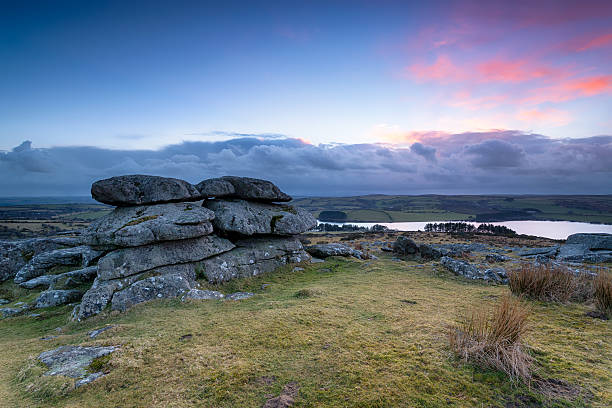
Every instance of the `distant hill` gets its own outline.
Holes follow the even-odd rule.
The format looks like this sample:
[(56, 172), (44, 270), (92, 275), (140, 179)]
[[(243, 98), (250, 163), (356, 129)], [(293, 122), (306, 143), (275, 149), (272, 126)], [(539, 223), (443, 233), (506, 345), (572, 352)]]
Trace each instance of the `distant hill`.
[(310, 210), (317, 216), (323, 211), (331, 212), (349, 222), (393, 222), (466, 220), (480, 222), (490, 222), (520, 220), (560, 220), (612, 224), (612, 195), (435, 195), (410, 196), (406, 195), (368, 195), (349, 197), (306, 197), (296, 198), (291, 204)]

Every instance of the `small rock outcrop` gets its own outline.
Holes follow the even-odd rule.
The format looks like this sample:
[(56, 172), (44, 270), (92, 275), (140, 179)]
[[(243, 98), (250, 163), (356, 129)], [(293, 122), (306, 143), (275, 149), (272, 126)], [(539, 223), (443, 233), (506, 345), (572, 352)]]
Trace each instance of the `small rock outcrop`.
[(501, 268), (490, 268), (483, 271), (475, 266), (466, 261), (458, 260), (446, 256), (441, 258), (440, 263), (447, 269), (457, 275), (460, 275), (469, 279), (476, 279), (490, 281), (495, 283), (506, 284), (508, 280), (505, 269)]
[(353, 257), (360, 259), (367, 259), (363, 251), (355, 249), (343, 244), (337, 243), (329, 243), (327, 244), (319, 244), (308, 246), (306, 247), (306, 251), (311, 255), (317, 258), (325, 259), (332, 256)]
[(37, 358), (48, 367), (48, 371), (44, 375), (54, 376), (58, 375), (78, 379), (75, 384), (75, 388), (91, 382), (103, 376), (103, 372), (88, 373), (87, 369), (94, 360), (107, 355), (117, 350), (119, 348), (114, 346), (102, 347), (93, 346), (89, 347), (83, 346), (61, 346), (59, 348), (41, 353)]
[(560, 247), (556, 259), (560, 261), (573, 262), (587, 262), (591, 263), (606, 262), (612, 262), (612, 234), (600, 233), (579, 233), (571, 235), (567, 238), (566, 243)]
[[(123, 311), (136, 304), (159, 298), (201, 298), (210, 295), (199, 292), (196, 276), (203, 277), (212, 283), (269, 272), (285, 264), (310, 260), (299, 241), (291, 236), (302, 233), (316, 225), (316, 220), (306, 211), (273, 203), (292, 200), (271, 182), (252, 178), (228, 177), (205, 180), (195, 186), (181, 180), (136, 175), (116, 177), (94, 183), (92, 187), (92, 196), (97, 200), (118, 206), (111, 213), (95, 221), (83, 232), (82, 241), (94, 250), (107, 251), (98, 261), (95, 279), (91, 287), (84, 295), (74, 314), (76, 319), (80, 320), (101, 312), (108, 306), (113, 310)], [(57, 286), (55, 279), (48, 279), (43, 282), (30, 282), (39, 285)], [(192, 201), (211, 197), (201, 205)]]

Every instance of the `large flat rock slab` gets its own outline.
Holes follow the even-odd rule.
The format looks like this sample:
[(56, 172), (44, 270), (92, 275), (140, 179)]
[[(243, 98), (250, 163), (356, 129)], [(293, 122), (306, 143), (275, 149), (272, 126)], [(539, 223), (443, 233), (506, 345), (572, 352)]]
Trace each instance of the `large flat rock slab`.
[(566, 241), (566, 245), (583, 245), (587, 249), (595, 251), (598, 250), (612, 250), (612, 234), (602, 233), (577, 233), (569, 236)]
[(283, 192), (275, 185), (271, 182), (266, 180), (245, 177), (229, 176), (223, 176), (225, 177), (204, 180), (196, 185), (200, 193), (205, 197), (214, 197), (218, 198), (225, 197), (230, 197), (243, 199), (252, 201), (273, 202), (287, 202), (293, 200), (290, 196)]
[(87, 376), (87, 369), (94, 359), (107, 355), (118, 349), (114, 346), (103, 347), (61, 346), (59, 348), (41, 353), (37, 358), (50, 369), (44, 375), (59, 375), (74, 378), (81, 378)]
[(108, 280), (121, 278), (133, 275), (159, 267), (200, 261), (210, 257), (233, 249), (234, 245), (229, 240), (211, 235), (198, 238), (186, 239), (178, 241), (168, 241), (136, 247), (119, 249), (111, 252), (100, 259), (98, 263), (98, 280)]
[(201, 195), (195, 187), (186, 181), (178, 179), (147, 175), (125, 175), (97, 181), (92, 184), (91, 191), (92, 197), (96, 200), (103, 203), (118, 206), (127, 206), (173, 202), (194, 201), (201, 199)]
[(147, 205), (132, 207), (119, 207), (107, 215), (95, 221), (84, 231), (82, 241), (88, 245), (96, 247), (131, 247), (144, 245), (156, 242), (177, 240), (200, 237), (212, 233), (213, 228), (210, 222), (214, 217), (214, 213), (210, 210), (201, 206), (190, 203), (165, 203), (167, 204)]
[(20, 284), (34, 278), (47, 274), (48, 271), (57, 266), (81, 266), (85, 267), (88, 266), (104, 253), (103, 252), (95, 250), (88, 246), (80, 246), (76, 247), (59, 249), (39, 254), (34, 257), (24, 266), (17, 272), (14, 279), (15, 283)]
[(285, 205), (252, 202), (238, 199), (217, 199), (205, 201), (204, 205), (216, 213), (213, 222), (214, 227), (225, 232), (237, 233), (248, 236), (259, 234), (292, 235), (302, 233), (316, 227), (316, 220), (312, 214), (305, 210)]

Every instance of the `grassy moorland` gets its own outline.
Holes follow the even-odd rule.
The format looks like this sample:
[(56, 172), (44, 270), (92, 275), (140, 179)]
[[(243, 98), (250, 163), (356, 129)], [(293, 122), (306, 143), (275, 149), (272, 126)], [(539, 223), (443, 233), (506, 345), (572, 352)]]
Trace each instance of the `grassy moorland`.
[(295, 199), (292, 204), (309, 210), (317, 215), (322, 211), (341, 211), (347, 214), (346, 221), (359, 222), (397, 222), (420, 221), (469, 220), (487, 222), (515, 220), (558, 220), (605, 223), (612, 224), (612, 195), (598, 196), (510, 196), (462, 195), (452, 196), (434, 195), (412, 196), (390, 195), (368, 195), (352, 197), (308, 197)]
[[(20, 317), (0, 320), (0, 406), (57, 407), (261, 407), (266, 400), (278, 394), (287, 383), (297, 382), (299, 390), (294, 407), (536, 407), (612, 407), (612, 322), (585, 316), (593, 305), (578, 303), (548, 303), (524, 299), (531, 312), (526, 342), (535, 361), (535, 380), (530, 385), (511, 381), (505, 374), (464, 363), (451, 352), (447, 336), (449, 327), (456, 324), (470, 308), (491, 306), (510, 292), (507, 286), (491, 286), (456, 277), (431, 265), (395, 260), (384, 254), (377, 260), (332, 259), (323, 263), (303, 265), (305, 270), (292, 273), (292, 266), (261, 277), (231, 282), (214, 289), (228, 293), (242, 289), (257, 293), (252, 299), (235, 302), (161, 300), (139, 305), (124, 313), (108, 313), (77, 324), (70, 321), (70, 306), (44, 310), (39, 318)], [(41, 351), (72, 344), (87, 345), (121, 345), (121, 349), (99, 363), (109, 374), (89, 385), (71, 391), (71, 381), (39, 375), (45, 370), (34, 359)], [(109, 324), (117, 325), (92, 341), (86, 332)], [(16, 289), (7, 282), (0, 287), (5, 294)], [(40, 338), (57, 335), (48, 341)]]

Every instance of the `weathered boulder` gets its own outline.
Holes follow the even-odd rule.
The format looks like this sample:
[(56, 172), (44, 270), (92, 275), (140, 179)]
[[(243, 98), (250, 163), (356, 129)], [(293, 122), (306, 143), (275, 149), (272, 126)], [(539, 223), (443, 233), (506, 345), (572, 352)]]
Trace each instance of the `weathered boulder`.
[(195, 186), (203, 197), (209, 198), (213, 198), (230, 197), (235, 196), (235, 190), (233, 184), (228, 181), (221, 178), (213, 178), (204, 180), (197, 184)]
[(100, 259), (98, 263), (98, 279), (103, 280), (108, 280), (126, 277), (163, 266), (195, 262), (230, 250), (235, 247), (229, 240), (212, 235), (202, 237), (156, 243), (142, 246), (119, 249), (111, 252)]
[(59, 375), (74, 378), (81, 378), (87, 376), (87, 369), (94, 359), (102, 357), (111, 353), (118, 349), (116, 346), (101, 347), (62, 346), (59, 348), (41, 353), (37, 358), (50, 369), (44, 375)]
[(14, 279), (15, 283), (19, 284), (26, 281), (45, 274), (54, 267), (61, 266), (88, 266), (104, 253), (103, 252), (95, 250), (88, 246), (80, 246), (76, 247), (55, 250), (39, 254), (34, 257), (24, 266), (18, 271)]
[(125, 289), (117, 292), (113, 295), (111, 305), (112, 310), (124, 311), (136, 304), (156, 299), (177, 297), (187, 292), (191, 289), (194, 282), (186, 278), (183, 274), (177, 273), (151, 277), (140, 280), (131, 285)]
[(226, 296), (225, 300), (232, 300), (230, 301), (242, 300), (250, 298), (254, 296), (254, 293), (248, 292), (236, 292)]
[(254, 276), (270, 272), (287, 263), (297, 263), (311, 259), (309, 255), (305, 252), (299, 240), (292, 238), (266, 237), (268, 238), (254, 238), (238, 240), (235, 248), (228, 252), (203, 260), (200, 265), (201, 270), (208, 281), (212, 283), (218, 283), (237, 278)]
[(446, 256), (441, 258), (440, 263), (447, 269), (457, 275), (460, 275), (469, 279), (476, 279), (490, 281), (497, 283), (507, 283), (507, 276), (506, 271), (502, 268), (490, 268), (484, 271), (479, 270), (476, 266), (464, 261), (458, 260)]
[(213, 224), (216, 229), (226, 232), (237, 233), (248, 236), (258, 234), (292, 235), (301, 233), (316, 227), (316, 220), (309, 211), (285, 205), (252, 202), (241, 200), (222, 200), (216, 199), (207, 201), (203, 204), (215, 213)]
[(418, 244), (414, 240), (402, 235), (397, 238), (392, 247), (394, 253), (407, 259), (418, 260), (432, 260), (439, 259), (442, 255), (440, 250), (430, 245), (422, 243)]
[(89, 317), (100, 313), (110, 304), (114, 294), (129, 287), (133, 284), (143, 279), (156, 276), (171, 275), (181, 274), (190, 284), (195, 286), (196, 269), (199, 267), (199, 263), (186, 263), (184, 264), (170, 265), (154, 268), (145, 272), (138, 273), (124, 278), (120, 278), (109, 280), (104, 280), (99, 277), (95, 279), (94, 283), (91, 287), (84, 295), (79, 306), (75, 311), (74, 318), (79, 321)]
[(97, 181), (92, 185), (91, 190), (92, 197), (96, 200), (103, 203), (118, 206), (127, 206), (173, 202), (194, 201), (199, 201), (202, 197), (196, 188), (188, 182), (178, 179), (147, 175), (125, 175)]
[(203, 196), (210, 197), (233, 197), (251, 201), (274, 202), (287, 202), (293, 200), (290, 196), (281, 191), (277, 186), (268, 181), (254, 178), (230, 176), (225, 176), (220, 178), (204, 180), (197, 185), (198, 189)]
[(559, 245), (554, 245), (556, 246), (537, 248), (525, 248), (521, 249), (518, 253), (519, 256), (529, 257), (532, 256), (541, 255), (550, 257), (554, 257), (559, 249)]
[(366, 257), (363, 252), (364, 251), (357, 250), (346, 245), (338, 243), (329, 243), (327, 244), (319, 244), (308, 246), (305, 249), (309, 254), (315, 257), (324, 259), (331, 256), (354, 257), (360, 259), (365, 259)]
[(44, 308), (68, 304), (80, 300), (83, 295), (83, 292), (76, 290), (48, 290), (40, 293), (36, 301), (35, 308)]
[(579, 233), (568, 236), (565, 244), (573, 245), (577, 244), (582, 245), (588, 249), (593, 251), (600, 250), (612, 250), (612, 234), (604, 233)]
[(221, 292), (209, 290), (191, 289), (181, 298), (182, 301), (191, 300), (220, 300), (224, 298), (224, 296)]
[(65, 289), (77, 287), (87, 283), (91, 282), (95, 279), (97, 272), (97, 265), (84, 268), (55, 275), (44, 275), (31, 279), (20, 284), (20, 286), (29, 289), (39, 287), (55, 289)]
[(113, 328), (117, 326), (114, 325), (108, 325), (101, 328), (92, 330), (87, 333), (89, 337), (93, 339), (95, 338), (104, 332)]
[(28, 310), (28, 307), (21, 307), (17, 308), (11, 307), (8, 307), (4, 308), (0, 308), (0, 317), (5, 318), (16, 316), (22, 313), (26, 310)]
[(155, 242), (177, 240), (204, 236), (212, 233), (212, 226), (210, 222), (214, 217), (214, 212), (198, 205), (187, 203), (168, 203), (166, 204), (148, 205), (132, 207), (119, 207), (107, 215), (93, 222), (83, 233), (83, 243), (95, 247), (111, 248), (116, 247), (131, 247), (145, 245)]
[(10, 241), (0, 241), (0, 282), (14, 278), (17, 272), (36, 255), (46, 252), (67, 247), (71, 247), (79, 245), (79, 241), (75, 238), (67, 237), (47, 237), (45, 238), (38, 238)]

